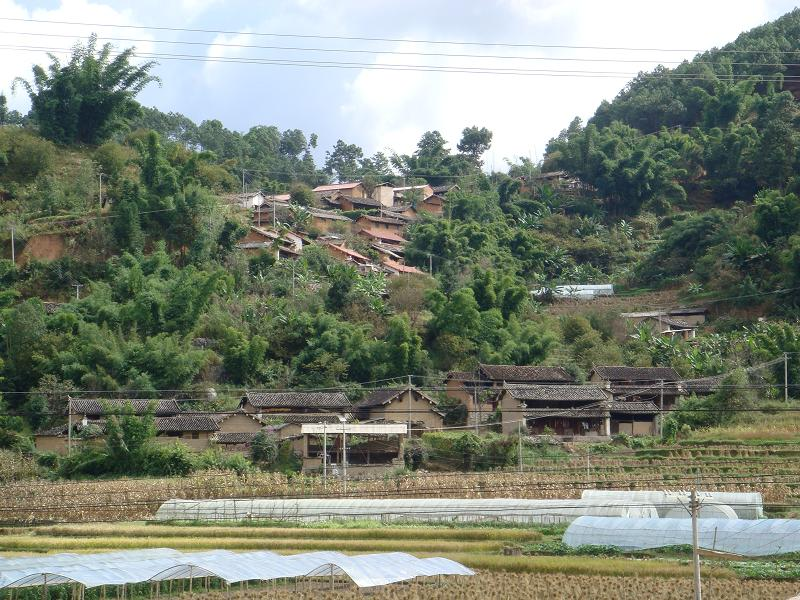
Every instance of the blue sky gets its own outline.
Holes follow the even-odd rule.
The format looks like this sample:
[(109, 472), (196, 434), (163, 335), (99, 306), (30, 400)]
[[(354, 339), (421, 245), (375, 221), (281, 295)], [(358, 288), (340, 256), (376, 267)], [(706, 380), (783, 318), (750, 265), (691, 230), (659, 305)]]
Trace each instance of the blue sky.
[[(777, 0), (674, 0), (669, 3), (622, 0), (410, 0), (396, 1), (374, 0), (185, 0), (124, 2), (115, 0), (0, 0), (0, 17), (99, 24), (84, 26), (0, 20), (3, 44), (17, 49), (0, 48), (0, 89), (9, 90), (14, 76), (29, 76), (32, 62), (47, 63), (43, 51), (29, 48), (66, 48), (93, 31), (120, 47), (135, 45), (140, 51), (192, 55), (202, 60), (161, 60), (156, 70), (164, 85), (149, 87), (139, 98), (145, 104), (183, 113), (195, 120), (218, 118), (229, 128), (245, 131), (253, 125), (275, 125), (281, 129), (297, 128), (319, 134), (320, 156), (340, 138), (363, 147), (366, 152), (410, 152), (424, 131), (438, 128), (454, 148), (464, 126), (483, 125), (494, 131), (494, 145), (484, 158), (487, 167), (503, 168), (505, 159), (520, 156), (541, 157), (545, 144), (576, 116), (588, 118), (602, 99), (611, 99), (637, 70), (647, 70), (662, 62), (691, 58), (696, 50), (722, 45), (744, 31), (794, 9), (793, 2)], [(202, 57), (230, 59), (307, 60), (461, 68), (550, 69), (550, 76), (504, 75), (282, 66), (207, 62)], [(681, 52), (616, 51), (464, 45), (465, 42), (676, 49)], [(259, 36), (247, 33), (389, 38), (406, 41), (386, 42)], [(239, 32), (227, 34), (111, 27), (107, 25), (200, 29)], [(564, 77), (563, 70), (603, 71), (603, 77)], [(398, 54), (413, 52), (495, 55), (490, 58)], [(26, 97), (19, 91), (9, 99), (14, 107), (27, 110)], [(239, 47), (235, 45), (317, 48), (313, 51)], [(462, 43), (443, 45), (419, 44), (408, 40), (448, 40)], [(330, 50), (362, 51), (336, 54)], [(166, 42), (196, 42), (190, 46)]]

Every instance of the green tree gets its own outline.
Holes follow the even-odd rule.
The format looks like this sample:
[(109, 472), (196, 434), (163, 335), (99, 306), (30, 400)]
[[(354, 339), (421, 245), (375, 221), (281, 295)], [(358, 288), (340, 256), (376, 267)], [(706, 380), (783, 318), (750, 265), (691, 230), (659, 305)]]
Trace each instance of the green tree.
[(755, 199), (755, 231), (760, 238), (769, 243), (775, 242), (777, 239), (789, 237), (800, 230), (800, 199), (794, 194), (783, 194), (775, 190), (765, 190), (757, 195)]
[(351, 181), (357, 178), (359, 173), (360, 167), (359, 163), (363, 158), (363, 150), (358, 146), (354, 144), (348, 144), (340, 139), (336, 143), (334, 147), (331, 151), (326, 152), (326, 158), (324, 168), (325, 172), (335, 177), (337, 181), (342, 182)]
[(139, 107), (134, 98), (145, 86), (159, 79), (149, 74), (156, 63), (152, 61), (137, 66), (130, 63), (135, 48), (129, 48), (112, 57), (112, 45), (107, 43), (97, 50), (97, 37), (93, 33), (86, 45), (76, 44), (68, 63), (64, 65), (53, 54), (49, 54), (51, 63), (47, 69), (38, 65), (34, 66), (32, 83), (18, 77), (14, 82), (23, 86), (31, 99), (31, 115), (43, 136), (60, 144), (99, 144), (126, 127), (130, 119), (137, 114)]
[(120, 250), (136, 253), (141, 252), (144, 244), (144, 237), (139, 212), (142, 201), (139, 185), (126, 179), (123, 183), (119, 200), (113, 204), (111, 224), (112, 231)]
[(462, 137), (457, 145), (457, 149), (462, 153), (468, 156), (473, 163), (477, 166), (482, 166), (481, 156), (491, 147), (493, 133), (484, 127), (471, 126), (464, 129), (462, 133)]

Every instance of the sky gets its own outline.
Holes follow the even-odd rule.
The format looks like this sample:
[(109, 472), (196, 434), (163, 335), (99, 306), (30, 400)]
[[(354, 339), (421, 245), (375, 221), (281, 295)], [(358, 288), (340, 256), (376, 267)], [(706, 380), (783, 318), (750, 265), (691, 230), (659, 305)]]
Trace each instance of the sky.
[[(781, 0), (673, 0), (669, 3), (634, 0), (213, 0), (0, 0), (0, 91), (6, 91), (11, 107), (26, 111), (30, 105), (22, 88), (11, 94), (13, 78), (30, 77), (32, 64), (49, 65), (45, 50), (65, 50), (94, 32), (120, 49), (134, 45), (144, 61), (147, 54), (160, 55), (155, 72), (162, 80), (161, 86), (150, 85), (138, 98), (143, 104), (182, 113), (197, 122), (218, 118), (227, 128), (243, 131), (257, 125), (275, 125), (281, 130), (297, 128), (319, 136), (318, 158), (339, 139), (360, 145), (368, 156), (377, 151), (411, 153), (424, 131), (440, 130), (453, 152), (464, 127), (477, 125), (493, 131), (493, 146), (484, 156), (485, 168), (503, 170), (507, 161), (523, 157), (540, 160), (548, 142), (577, 115), (586, 121), (603, 99), (611, 100), (636, 72), (694, 57), (696, 52), (734, 40), (738, 34), (793, 10), (793, 2)], [(277, 64), (273, 61), (316, 61), (312, 66)]]

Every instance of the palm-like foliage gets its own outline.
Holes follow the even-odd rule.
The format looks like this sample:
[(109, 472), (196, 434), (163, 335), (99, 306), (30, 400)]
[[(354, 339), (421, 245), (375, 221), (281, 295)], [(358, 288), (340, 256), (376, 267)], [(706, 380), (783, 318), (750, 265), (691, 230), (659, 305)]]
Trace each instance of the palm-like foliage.
[(69, 62), (63, 66), (56, 56), (49, 54), (51, 63), (47, 68), (37, 65), (33, 67), (33, 82), (17, 77), (13, 85), (22, 85), (32, 101), (32, 116), (43, 136), (62, 144), (86, 143), (98, 144), (126, 126), (128, 120), (138, 113), (139, 107), (134, 98), (148, 83), (160, 81), (149, 73), (157, 63), (149, 61), (141, 65), (130, 64), (135, 48), (129, 48), (113, 56), (111, 44), (105, 44), (97, 50), (97, 37), (93, 34), (85, 45), (78, 44), (74, 47)]

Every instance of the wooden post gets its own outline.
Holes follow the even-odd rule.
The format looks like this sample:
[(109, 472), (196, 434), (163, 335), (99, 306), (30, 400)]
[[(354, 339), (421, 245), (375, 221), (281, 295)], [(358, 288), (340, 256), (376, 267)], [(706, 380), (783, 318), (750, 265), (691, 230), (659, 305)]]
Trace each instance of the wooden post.
[(701, 578), (700, 567), (699, 542), (698, 520), (699, 504), (697, 498), (697, 493), (695, 488), (693, 488), (690, 495), (691, 505), (692, 531), (693, 561), (694, 573), (694, 596), (695, 600), (702, 600)]

